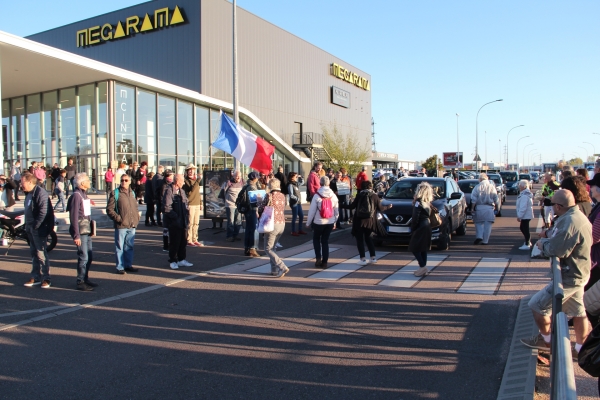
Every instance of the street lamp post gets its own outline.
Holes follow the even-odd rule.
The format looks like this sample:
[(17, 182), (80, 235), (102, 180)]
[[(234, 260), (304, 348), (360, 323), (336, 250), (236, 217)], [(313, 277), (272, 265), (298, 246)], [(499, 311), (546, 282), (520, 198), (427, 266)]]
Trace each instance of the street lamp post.
[(589, 153), (586, 147), (580, 146), (577, 147), (584, 149), (586, 153), (586, 160), (584, 160), (584, 162), (588, 162), (587, 161), (589, 157)]
[(476, 162), (477, 170), (479, 173), (479, 168), (477, 162), (477, 158), (479, 157), (478, 146), (478, 117), (479, 113), (483, 107), (487, 105), (492, 103), (497, 102), (503, 101), (503, 99), (499, 99), (484, 104), (484, 105), (481, 106), (477, 113), (476, 118), (476, 151), (475, 158)]
[(461, 166), (460, 160), (459, 141), (459, 115), (460, 114), (456, 113), (457, 121), (457, 164), (460, 169)]
[(529, 135), (522, 137), (517, 141), (516, 154), (517, 172), (519, 168), (518, 167), (518, 146), (521, 139), (522, 141), (522, 139), (530, 137)]
[(523, 166), (525, 166), (525, 149), (529, 146), (533, 145), (535, 143), (531, 143), (526, 145), (525, 145), (523, 149)]
[[(529, 162), (535, 164), (535, 159), (538, 155), (541, 156), (541, 153), (536, 153), (532, 155), (531, 156), (531, 151), (529, 157)], [(533, 150), (538, 150), (536, 149), (535, 149)]]
[[(510, 132), (514, 129), (525, 126), (523, 125), (519, 125), (510, 129), (507, 134), (506, 151), (506, 166), (508, 169), (509, 159), (509, 153), (508, 140)], [(518, 160), (517, 158), (517, 162), (518, 164)]]
[(528, 164), (531, 164), (531, 154), (532, 152), (538, 150), (536, 149), (531, 149), (528, 154), (527, 158)]
[(595, 150), (595, 146), (592, 143), (588, 142), (584, 142), (582, 143), (587, 144), (591, 146), (592, 146), (593, 150), (593, 156), (597, 155), (596, 154)]

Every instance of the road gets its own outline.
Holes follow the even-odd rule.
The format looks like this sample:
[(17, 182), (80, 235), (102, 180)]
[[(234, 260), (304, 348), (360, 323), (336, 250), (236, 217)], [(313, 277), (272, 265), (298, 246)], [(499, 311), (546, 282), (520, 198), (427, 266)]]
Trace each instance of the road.
[[(311, 260), (301, 255), (310, 248), (309, 238), (284, 235), (280, 254), (294, 264), (289, 275), (279, 280), (259, 272), (267, 260), (243, 258), (241, 242), (225, 243), (224, 234), (205, 229), (200, 238), (214, 245), (188, 251), (188, 259), (195, 267), (173, 271), (168, 269), (159, 229), (140, 227), (136, 241), (135, 265), (141, 268), (139, 274), (115, 275), (112, 230), (103, 230), (94, 243), (94, 263), (90, 278), (101, 285), (95, 292), (83, 293), (75, 290), (75, 253), (69, 237), (60, 233), (59, 244), (52, 254), (52, 289), (23, 288), (29, 269), (28, 253), (22, 244), (14, 247), (0, 265), (0, 392), (3, 398), (20, 399), (44, 394), (47, 398), (128, 398), (135, 399), (174, 398), (296, 398), (491, 399), (497, 396), (510, 345), (519, 299), (537, 290), (547, 281), (547, 261), (530, 260), (526, 251), (517, 250), (523, 241), (514, 212), (516, 196), (509, 196), (502, 215), (494, 225), (489, 246), (473, 246), (474, 229), (471, 223), (466, 236), (454, 236), (449, 251), (430, 253), (442, 261), (429, 275), (415, 283), (397, 272), (409, 267), (413, 258), (404, 246), (378, 247), (379, 263), (354, 270), (355, 245), (348, 229), (332, 236), (331, 274), (318, 276)], [(483, 286), (489, 289), (498, 278), (492, 293), (473, 294), (487, 258), (506, 259), (506, 267)]]

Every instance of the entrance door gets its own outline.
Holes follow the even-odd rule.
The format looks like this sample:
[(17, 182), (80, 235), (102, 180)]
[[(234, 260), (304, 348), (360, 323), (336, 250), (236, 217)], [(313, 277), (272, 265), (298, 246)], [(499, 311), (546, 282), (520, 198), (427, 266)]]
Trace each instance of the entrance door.
[(84, 172), (90, 177), (91, 185), (91, 192), (97, 189), (100, 190), (102, 189), (98, 187), (97, 173), (96, 164), (96, 159), (91, 156), (78, 156), (76, 164), (78, 173)]

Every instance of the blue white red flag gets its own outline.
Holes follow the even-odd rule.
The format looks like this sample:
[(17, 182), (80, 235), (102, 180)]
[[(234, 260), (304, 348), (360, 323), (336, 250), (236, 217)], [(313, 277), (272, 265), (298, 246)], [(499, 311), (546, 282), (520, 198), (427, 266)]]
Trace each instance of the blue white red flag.
[(212, 144), (214, 147), (232, 155), (242, 163), (258, 171), (265, 173), (272, 169), (272, 157), (275, 147), (265, 140), (246, 130), (240, 124), (236, 125), (233, 120), (221, 111), (221, 124), (219, 136)]

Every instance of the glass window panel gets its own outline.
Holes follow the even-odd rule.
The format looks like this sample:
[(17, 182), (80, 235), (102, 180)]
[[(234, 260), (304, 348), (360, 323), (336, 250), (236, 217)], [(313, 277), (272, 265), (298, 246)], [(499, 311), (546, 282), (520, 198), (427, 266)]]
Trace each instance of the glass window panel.
[(27, 114), (28, 136), (28, 157), (32, 158), (43, 159), (42, 150), (42, 143), (41, 124), (40, 111), (41, 107), (40, 102), (40, 94), (32, 95), (26, 97), (27, 105), (26, 110)]
[[(147, 154), (156, 154), (156, 93), (139, 90), (138, 91), (138, 153), (146, 155)], [(142, 160), (140, 157), (140, 163)]]
[(196, 120), (196, 158), (198, 167), (205, 166), (206, 170), (208, 168), (209, 148), (209, 109), (199, 106), (195, 106)]
[(56, 90), (52, 92), (44, 93), (42, 96), (42, 102), (43, 110), (42, 115), (44, 124), (44, 149), (45, 157), (51, 160), (52, 165), (53, 164), (58, 161), (59, 154), (58, 149), (58, 136), (57, 132), (58, 120), (58, 94)]
[(5, 162), (10, 159), (9, 148), (10, 143), (9, 130), (10, 119), (9, 118), (10, 115), (9, 110), (9, 104), (8, 100), (1, 101), (2, 117), (2, 132), (3, 149), (2, 147), (3, 154), (3, 158)]
[(61, 90), (59, 96), (60, 102), (59, 106), (60, 114), (60, 130), (59, 135), (60, 151), (61, 157), (74, 158), (77, 153), (77, 143), (76, 110), (75, 88)]
[(179, 165), (186, 165), (194, 162), (193, 137), (193, 108), (191, 103), (187, 103), (182, 101), (178, 101), (177, 104), (178, 111), (177, 116), (178, 121), (177, 125), (177, 129), (178, 161)]
[(79, 155), (97, 153), (93, 141), (96, 128), (96, 111), (94, 106), (95, 102), (95, 87), (94, 83), (89, 85), (82, 86), (78, 87), (79, 105)]
[(135, 157), (136, 147), (135, 116), (135, 93), (133, 88), (120, 84), (115, 84), (115, 126), (116, 154), (118, 161), (130, 165)]
[(97, 152), (103, 154), (108, 152), (107, 120), (107, 92), (108, 90), (106, 82), (102, 82), (98, 84), (98, 118), (97, 141)]
[(159, 165), (163, 165), (165, 168), (165, 170), (169, 170), (175, 171), (176, 169), (176, 159), (175, 155), (162, 155), (162, 153), (159, 157)]
[(25, 121), (24, 114), (24, 97), (11, 99), (11, 132), (10, 136), (11, 140), (13, 159), (25, 159), (26, 154), (25, 151), (24, 125)]
[[(212, 110), (210, 111), (211, 125), (211, 136), (210, 143), (214, 142), (218, 136), (220, 131), (220, 115), (219, 111)], [(223, 156), (223, 152), (217, 149), (212, 148), (213, 157)]]
[(176, 154), (175, 117), (175, 99), (170, 98), (159, 95), (159, 128), (158, 132), (159, 142), (159, 154)]

